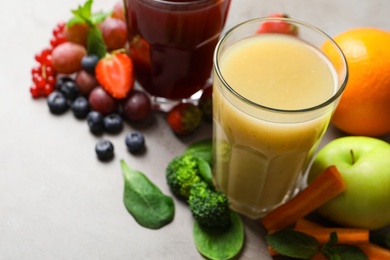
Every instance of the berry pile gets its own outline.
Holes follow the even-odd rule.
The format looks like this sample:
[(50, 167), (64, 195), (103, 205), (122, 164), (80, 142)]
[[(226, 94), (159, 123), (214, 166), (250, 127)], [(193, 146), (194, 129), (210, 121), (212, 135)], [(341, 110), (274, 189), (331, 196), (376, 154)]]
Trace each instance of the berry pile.
[(52, 50), (62, 43), (66, 41), (65, 37), (63, 33), (65, 25), (64, 23), (58, 23), (52, 32), (53, 37), (50, 41), (50, 47), (45, 48), (39, 53), (35, 55), (35, 59), (38, 64), (32, 68), (31, 73), (33, 85), (30, 88), (30, 92), (33, 98), (37, 98), (42, 96), (46, 97), (53, 92), (56, 81), (56, 72), (53, 66), (52, 61)]
[[(126, 51), (127, 39), (128, 37), (124, 15), (123, 2), (119, 1), (114, 7), (112, 11), (105, 16), (99, 13), (95, 16), (90, 10), (91, 5), (87, 3), (72, 12), (75, 16), (66, 23), (58, 23), (53, 30), (50, 45), (35, 56), (38, 65), (32, 69), (32, 76), (33, 86), (29, 89), (33, 98), (46, 97), (50, 113), (57, 115), (62, 114), (70, 110), (77, 119), (85, 119), (91, 133), (96, 134), (108, 133), (115, 134), (122, 132), (124, 121), (133, 122), (145, 121), (152, 115), (152, 104), (149, 96), (144, 92), (134, 88), (133, 63)], [(192, 133), (200, 124), (203, 113), (200, 107), (206, 107), (210, 110), (211, 106), (207, 105), (199, 106), (189, 103), (175, 107), (168, 115), (167, 121), (175, 134), (186, 135)], [(129, 151), (133, 153), (141, 151), (144, 144), (144, 136), (137, 132), (126, 137), (126, 144)], [(110, 146), (106, 143), (95, 150), (99, 158), (113, 157), (99, 154), (106, 147), (111, 154)], [(206, 103), (211, 102), (211, 95), (201, 98), (208, 99)], [(84, 16), (90, 12), (90, 17)]]

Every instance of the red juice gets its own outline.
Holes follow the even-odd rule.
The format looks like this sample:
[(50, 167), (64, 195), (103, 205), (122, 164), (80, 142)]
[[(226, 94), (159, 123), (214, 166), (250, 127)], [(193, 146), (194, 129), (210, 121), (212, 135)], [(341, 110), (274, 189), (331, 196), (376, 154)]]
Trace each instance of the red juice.
[(230, 0), (189, 0), (185, 1), (175, 0), (125, 0), (126, 14), (130, 45), (130, 55), (133, 60), (136, 79), (147, 92), (154, 96), (174, 100), (188, 98), (205, 86), (211, 74), (213, 53), (225, 23), (230, 3)]

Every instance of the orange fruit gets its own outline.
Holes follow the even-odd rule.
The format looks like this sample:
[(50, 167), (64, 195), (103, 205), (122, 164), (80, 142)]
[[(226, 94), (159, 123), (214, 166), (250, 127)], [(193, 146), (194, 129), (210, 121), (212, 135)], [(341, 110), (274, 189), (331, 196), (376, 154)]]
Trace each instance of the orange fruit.
[[(332, 119), (332, 123), (341, 130), (351, 135), (380, 136), (390, 133), (390, 32), (375, 28), (367, 27), (350, 29), (338, 35), (333, 38), (345, 55), (348, 64), (349, 74), (347, 85)], [(336, 55), (325, 42), (323, 50), (337, 67)]]

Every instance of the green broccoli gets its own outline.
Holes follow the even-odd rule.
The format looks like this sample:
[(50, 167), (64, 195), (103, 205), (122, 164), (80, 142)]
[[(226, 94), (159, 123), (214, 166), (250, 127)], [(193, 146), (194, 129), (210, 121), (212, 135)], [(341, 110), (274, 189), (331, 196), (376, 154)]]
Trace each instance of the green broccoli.
[(186, 200), (189, 198), (191, 188), (193, 184), (200, 183), (202, 179), (199, 174), (199, 163), (197, 158), (192, 155), (188, 154), (183, 154), (183, 155), (175, 157), (168, 165), (166, 169), (166, 174), (167, 182), (170, 188), (175, 195)]
[(224, 227), (230, 225), (231, 223), (229, 204), (227, 197), (222, 193), (218, 191), (215, 191), (208, 186), (205, 182), (194, 184), (190, 192), (188, 203), (193, 216), (198, 222), (199, 224), (210, 227)]

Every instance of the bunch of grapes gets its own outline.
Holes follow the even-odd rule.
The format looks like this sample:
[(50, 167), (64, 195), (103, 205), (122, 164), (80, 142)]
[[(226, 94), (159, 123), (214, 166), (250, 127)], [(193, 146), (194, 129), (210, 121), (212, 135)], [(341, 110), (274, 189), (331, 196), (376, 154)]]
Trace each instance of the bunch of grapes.
[(50, 46), (44, 49), (40, 52), (35, 55), (35, 59), (38, 64), (33, 67), (31, 71), (32, 81), (33, 84), (30, 88), (30, 92), (33, 98), (37, 98), (42, 96), (46, 97), (52, 93), (55, 89), (56, 77), (56, 72), (53, 66), (52, 61), (52, 50), (60, 44), (66, 41), (63, 33), (65, 24), (61, 22), (56, 25), (52, 32), (53, 35), (50, 41)]

